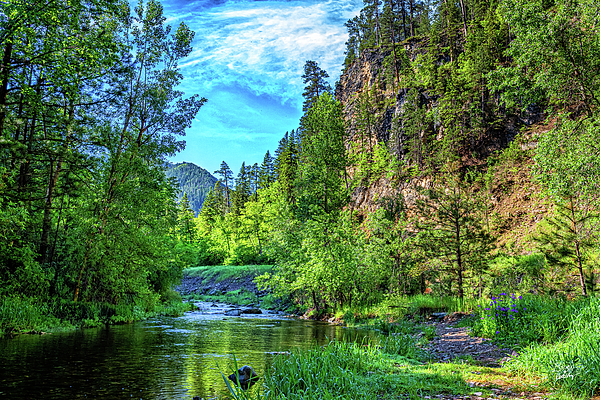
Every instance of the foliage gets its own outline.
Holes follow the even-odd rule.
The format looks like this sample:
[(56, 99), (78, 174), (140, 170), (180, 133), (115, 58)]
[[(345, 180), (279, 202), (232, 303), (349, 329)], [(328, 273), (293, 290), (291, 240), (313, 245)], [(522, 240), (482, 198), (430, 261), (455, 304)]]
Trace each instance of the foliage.
[(598, 317), (600, 310), (600, 302), (598, 298), (582, 300), (562, 310), (562, 314), (567, 318), (563, 323), (565, 338), (549, 346), (534, 344), (524, 349), (523, 354), (509, 362), (508, 369), (522, 376), (538, 375), (543, 377), (548, 386), (578, 396), (592, 396), (600, 386), (600, 355), (599, 351), (600, 341), (600, 324)]
[(532, 343), (553, 343), (561, 339), (568, 329), (569, 316), (581, 306), (581, 302), (577, 303), (569, 303), (561, 298), (553, 298), (546, 296), (526, 296), (503, 293), (497, 296), (493, 296), (491, 300), (482, 300), (478, 312), (478, 317), (474, 319), (473, 332), (476, 335), (491, 338), (502, 343), (524, 347)]
[[(445, 267), (455, 278), (459, 299), (464, 297), (464, 282), (467, 272), (473, 277), (481, 277), (486, 261), (491, 251), (494, 239), (482, 224), (483, 205), (474, 193), (470, 192), (467, 185), (454, 174), (447, 174), (444, 178), (446, 184), (424, 190), (424, 199), (418, 200), (417, 205), (419, 211), (418, 219), (415, 223), (419, 231), (421, 247), (432, 257), (439, 259)], [(482, 290), (480, 278), (479, 289)]]
[(190, 163), (178, 163), (176, 164), (169, 164), (166, 173), (166, 178), (175, 178), (179, 187), (178, 200), (182, 199), (184, 192), (187, 196), (190, 204), (190, 208), (197, 215), (200, 211), (205, 200), (210, 190), (214, 187), (217, 180), (209, 172), (202, 168)]
[(304, 74), (302, 75), (303, 83), (306, 85), (303, 93), (304, 101), (302, 111), (306, 112), (313, 107), (314, 104), (320, 96), (331, 91), (331, 86), (324, 80), (329, 77), (328, 73), (320, 68), (317, 62), (311, 60), (307, 60), (304, 66)]
[(553, 271), (549, 269), (543, 254), (539, 253), (529, 255), (511, 256), (504, 254), (498, 254), (489, 262), (488, 277), (486, 277), (485, 289), (483, 293), (486, 297), (490, 297), (493, 293), (514, 291), (523, 292), (531, 290), (541, 294), (546, 293), (552, 294), (558, 291), (563, 286), (556, 284), (555, 279), (557, 278)]
[[(62, 5), (54, 2), (39, 8), (30, 2), (10, 1), (1, 3), (2, 27), (0, 46), (3, 57), (0, 80), (0, 299), (16, 304), (14, 298), (22, 297), (22, 307), (29, 310), (28, 299), (40, 310), (46, 310), (60, 320), (95, 325), (106, 320), (124, 322), (140, 319), (162, 306), (161, 300), (175, 300), (170, 289), (178, 279), (185, 257), (179, 245), (179, 237), (189, 236), (190, 229), (176, 229), (178, 222), (174, 191), (164, 174), (165, 159), (181, 149), (184, 143), (178, 137), (183, 135), (205, 100), (196, 96), (185, 98), (183, 93), (175, 89), (183, 78), (177, 62), (190, 53), (193, 34), (184, 23), (173, 30), (166, 25), (162, 6), (157, 1), (139, 2), (132, 12), (126, 2), (96, 0)], [(117, 311), (110, 315), (94, 309), (94, 304)], [(182, 212), (181, 226), (189, 226)], [(76, 305), (84, 304), (85, 313)]]
[[(524, 109), (531, 104), (543, 104), (548, 101), (551, 106), (561, 109), (574, 105), (590, 111), (599, 106), (598, 97), (600, 86), (600, 78), (596, 72), (598, 67), (600, 50), (600, 42), (594, 28), (597, 23), (598, 3), (588, 0), (574, 2), (566, 0), (559, 0), (551, 2), (540, 0), (512, 0), (501, 3), (500, 13), (511, 29), (511, 33), (514, 37), (508, 50), (508, 54), (513, 60), (512, 65), (501, 68), (490, 76), (505, 102), (509, 105), (515, 105)], [(566, 70), (574, 73), (565, 74)]]
[(55, 299), (48, 301), (36, 298), (3, 297), (0, 301), (0, 336), (24, 333), (44, 333), (71, 330), (77, 327), (96, 327), (108, 324), (117, 324), (128, 323), (145, 319), (152, 316), (159, 315), (179, 316), (192, 309), (191, 304), (181, 302), (181, 298), (176, 298), (161, 304), (152, 304), (137, 302), (116, 305), (108, 303), (88, 302), (75, 302), (71, 300)]
[(253, 277), (272, 270), (273, 266), (271, 265), (245, 265), (237, 266), (229, 265), (227, 266), (203, 266), (188, 268), (184, 270), (184, 275), (192, 277), (200, 277), (204, 280), (209, 280), (214, 278), (217, 283), (227, 279), (236, 278)]
[(372, 398), (376, 397), (389, 398), (397, 397), (399, 393), (410, 399), (418, 399), (424, 396), (467, 394), (473, 391), (465, 381), (474, 369), (483, 370), (477, 367), (454, 364), (431, 364), (423, 365), (415, 360), (381, 351), (381, 343), (376, 339), (373, 343), (355, 343), (333, 342), (325, 346), (277, 356), (265, 376), (263, 384), (246, 391), (228, 386), (231, 393), (236, 399), (274, 399), (278, 398), (299, 399), (337, 399)]

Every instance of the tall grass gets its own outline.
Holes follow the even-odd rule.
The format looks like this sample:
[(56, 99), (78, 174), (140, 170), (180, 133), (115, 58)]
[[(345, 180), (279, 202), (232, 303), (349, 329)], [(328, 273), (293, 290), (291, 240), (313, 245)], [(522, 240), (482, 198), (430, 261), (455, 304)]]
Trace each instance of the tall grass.
[(314, 348), (308, 351), (296, 351), (285, 357), (277, 357), (273, 364), (271, 373), (265, 378), (266, 394), (271, 398), (302, 399), (336, 399), (345, 398), (349, 399), (370, 398), (376, 397), (373, 389), (363, 384), (361, 378), (362, 374), (367, 370), (376, 348), (369, 346), (363, 347), (355, 343), (337, 343), (319, 348)]
[(7, 298), (2, 298), (0, 301), (0, 337), (4, 333), (39, 332), (47, 331), (52, 327), (61, 326), (61, 321), (50, 313), (49, 306), (33, 299)]
[[(316, 347), (306, 350), (296, 350), (291, 353), (277, 356), (260, 384), (246, 391), (237, 388), (225, 381), (234, 399), (255, 400), (291, 399), (295, 400), (366, 399), (387, 398), (420, 399), (427, 395), (432, 396), (440, 394), (464, 394), (474, 391), (454, 369), (445, 369), (447, 364), (438, 364), (444, 367), (437, 368), (429, 364), (425, 365), (401, 355), (389, 353), (391, 340), (396, 340), (393, 335), (370, 344), (364, 343), (332, 342), (322, 347)], [(401, 348), (405, 349), (414, 345), (414, 341), (401, 336), (397, 340), (402, 342)], [(400, 352), (406, 354), (412, 350)]]
[(600, 298), (579, 299), (580, 300), (565, 307), (564, 317), (556, 323), (566, 323), (566, 328), (560, 340), (552, 344), (544, 346), (538, 343), (533, 343), (525, 349), (521, 355), (508, 363), (506, 369), (525, 376), (539, 375), (545, 378), (546, 382), (550, 387), (559, 389), (565, 392), (581, 396), (592, 396), (600, 387)]
[(216, 283), (224, 280), (238, 277), (257, 276), (269, 272), (273, 269), (273, 265), (250, 265), (238, 266), (228, 265), (226, 266), (201, 266), (188, 268), (183, 271), (184, 276), (196, 277), (200, 277), (203, 279), (209, 279), (216, 278)]
[(346, 323), (355, 324), (372, 323), (372, 320), (399, 321), (408, 316), (417, 319), (424, 317), (434, 312), (462, 312), (469, 313), (476, 309), (479, 300), (473, 299), (462, 299), (446, 296), (442, 297), (424, 294), (426, 295), (398, 296), (392, 296), (388, 297), (376, 304), (357, 305), (346, 308), (335, 315), (343, 319)]
[(524, 347), (534, 342), (550, 344), (560, 340), (569, 330), (570, 316), (578, 312), (587, 300), (568, 301), (562, 298), (557, 298), (546, 296), (522, 296), (515, 294), (502, 293), (496, 296), (492, 296), (491, 300), (486, 299), (480, 301), (472, 327), (472, 332), (477, 336), (492, 338), (506, 345)]

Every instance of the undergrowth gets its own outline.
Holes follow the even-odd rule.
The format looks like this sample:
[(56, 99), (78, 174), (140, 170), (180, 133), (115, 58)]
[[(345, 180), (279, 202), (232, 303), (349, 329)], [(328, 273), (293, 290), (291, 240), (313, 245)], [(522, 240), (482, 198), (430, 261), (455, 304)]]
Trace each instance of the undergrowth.
[[(534, 341), (528, 346), (524, 348), (520, 356), (510, 361), (506, 367), (507, 370), (522, 376), (542, 376), (548, 386), (581, 397), (590, 397), (600, 389), (600, 298), (581, 299), (565, 306), (565, 311), (562, 318), (556, 318), (561, 334), (556, 336), (556, 340), (546, 345)], [(539, 332), (547, 331), (543, 329)]]
[(478, 301), (474, 299), (459, 299), (455, 297), (446, 296), (442, 297), (425, 294), (421, 295), (403, 296), (390, 296), (376, 304), (347, 307), (342, 310), (337, 312), (335, 316), (343, 320), (350, 325), (371, 324), (379, 320), (394, 322), (400, 321), (406, 318), (417, 320), (424, 318), (435, 312), (459, 312), (470, 313), (477, 307)]
[(174, 301), (149, 305), (142, 305), (134, 303), (117, 305), (106, 303), (76, 302), (61, 299), (47, 300), (32, 298), (16, 298), (9, 297), (0, 299), (0, 336), (7, 334), (53, 332), (74, 329), (80, 327), (95, 327), (107, 324), (117, 324), (128, 323), (149, 318), (158, 315), (179, 316), (193, 308), (193, 304)]

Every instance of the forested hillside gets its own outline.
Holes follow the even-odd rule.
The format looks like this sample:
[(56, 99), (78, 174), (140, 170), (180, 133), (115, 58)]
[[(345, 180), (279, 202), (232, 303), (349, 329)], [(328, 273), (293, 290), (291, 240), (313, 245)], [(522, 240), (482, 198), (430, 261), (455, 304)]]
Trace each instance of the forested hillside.
[(519, 0), (440, 2), (433, 9), (423, 2), (367, 1), (359, 16), (347, 22), (349, 34), (344, 71), (334, 91), (327, 81), (328, 75), (314, 60), (305, 63), (304, 114), (297, 129), (285, 134), (273, 155), (267, 153), (253, 185), (238, 185), (228, 165), (197, 220), (198, 242), (207, 255), (202, 262), (233, 263), (272, 260), (277, 265), (275, 274), (262, 277), (263, 284), (319, 313), (425, 291), (462, 298), (511, 291), (571, 295), (595, 293), (598, 284), (600, 163), (598, 117), (600, 35), (597, 30), (599, 6), (593, 2)]
[(191, 210), (197, 215), (200, 211), (207, 195), (214, 186), (217, 181), (217, 179), (204, 169), (191, 163), (185, 163), (169, 164), (166, 173), (167, 178), (175, 178), (177, 182), (179, 189), (177, 197), (180, 203), (185, 194)]

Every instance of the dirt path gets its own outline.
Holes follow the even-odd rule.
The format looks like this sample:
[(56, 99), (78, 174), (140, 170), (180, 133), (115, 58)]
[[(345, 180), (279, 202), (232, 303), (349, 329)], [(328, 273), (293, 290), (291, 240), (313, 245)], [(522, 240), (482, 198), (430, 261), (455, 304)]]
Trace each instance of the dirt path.
[(449, 362), (457, 358), (472, 362), (473, 364), (492, 367), (498, 367), (513, 354), (513, 350), (499, 348), (488, 339), (469, 336), (469, 328), (463, 327), (455, 327), (455, 323), (449, 322), (436, 323), (436, 336), (430, 343), (431, 346), (430, 351), (435, 359), (439, 362)]
[[(549, 398), (550, 394), (546, 393), (527, 391), (514, 385), (510, 378), (505, 374), (497, 369), (512, 356), (518, 355), (511, 349), (501, 348), (493, 344), (491, 340), (477, 337), (469, 336), (469, 328), (456, 326), (457, 320), (448, 315), (442, 322), (432, 323), (436, 330), (436, 337), (431, 340), (428, 350), (432, 355), (435, 362), (449, 362), (463, 359), (470, 364), (487, 368), (482, 371), (472, 371), (473, 379), (466, 379), (467, 384), (474, 388), (474, 395), (450, 396), (444, 395), (435, 397), (431, 399), (458, 400), (481, 400), (485, 399), (494, 400), (506, 399), (521, 400), (540, 400)], [(487, 389), (491, 391), (491, 395), (484, 396), (482, 392), (477, 391), (478, 387)]]

